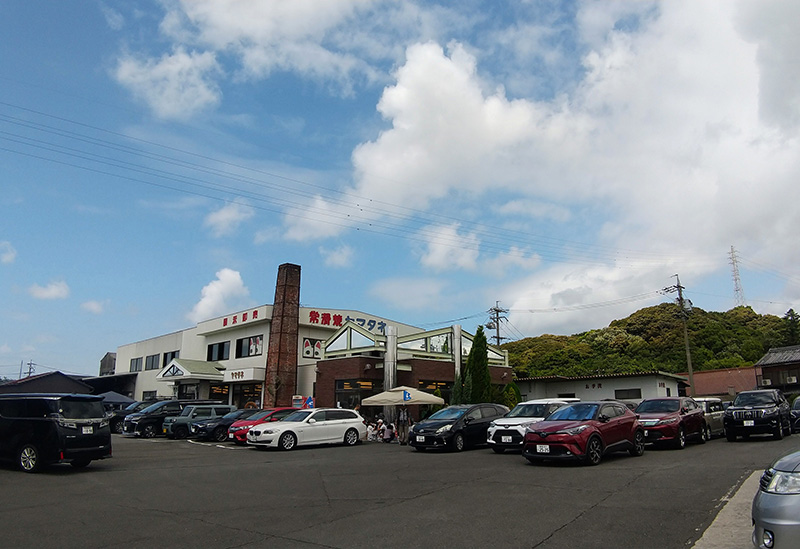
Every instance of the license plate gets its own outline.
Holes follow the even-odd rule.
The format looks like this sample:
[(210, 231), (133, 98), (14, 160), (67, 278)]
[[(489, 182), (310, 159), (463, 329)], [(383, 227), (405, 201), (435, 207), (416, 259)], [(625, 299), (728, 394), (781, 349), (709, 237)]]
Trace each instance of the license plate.
[(233, 439), (234, 437), (235, 436), (231, 433), (229, 433), (228, 436), (229, 439)]
[(422, 443), (426, 442), (425, 441), (425, 437), (423, 436), (418, 436), (420, 435), (416, 436), (416, 441)]
[(746, 427), (750, 427), (754, 426), (754, 421), (752, 420), (744, 420), (744, 426)]
[(90, 435), (93, 434), (93, 427), (91, 426), (83, 426), (82, 429), (82, 434), (86, 435)]
[(549, 445), (545, 445), (537, 444), (536, 447), (536, 452), (539, 453), (550, 453), (550, 449)]
[(512, 436), (501, 436), (501, 442), (504, 443), (511, 443), (512, 441)]
[(164, 435), (165, 434), (167, 433), (167, 429), (165, 427), (163, 430)]
[(648, 430), (645, 430), (644, 433), (645, 437), (648, 437), (649, 435), (650, 434)]

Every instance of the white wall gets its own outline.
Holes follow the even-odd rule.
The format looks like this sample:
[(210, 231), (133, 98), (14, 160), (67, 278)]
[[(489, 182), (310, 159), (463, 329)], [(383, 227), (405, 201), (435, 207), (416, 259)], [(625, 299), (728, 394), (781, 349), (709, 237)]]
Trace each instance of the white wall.
[(667, 396), (668, 390), (671, 396), (678, 396), (678, 380), (670, 377), (657, 375), (644, 375), (631, 377), (609, 377), (586, 380), (542, 381), (516, 381), (522, 394), (526, 399), (553, 398), (566, 394), (573, 394), (583, 400), (599, 400), (616, 398), (615, 394), (616, 390), (629, 389), (641, 389), (641, 399)]

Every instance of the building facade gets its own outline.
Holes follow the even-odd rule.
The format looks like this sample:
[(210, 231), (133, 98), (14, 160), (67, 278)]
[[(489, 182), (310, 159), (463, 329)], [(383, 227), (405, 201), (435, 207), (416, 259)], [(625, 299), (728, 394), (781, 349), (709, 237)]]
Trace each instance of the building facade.
[(627, 373), (587, 376), (566, 377), (560, 376), (538, 377), (517, 379), (517, 384), (524, 400), (528, 399), (570, 397), (586, 400), (597, 400), (612, 399), (638, 401), (643, 399), (673, 396), (679, 396), (681, 390), (687, 383), (686, 377), (659, 371), (640, 373)]

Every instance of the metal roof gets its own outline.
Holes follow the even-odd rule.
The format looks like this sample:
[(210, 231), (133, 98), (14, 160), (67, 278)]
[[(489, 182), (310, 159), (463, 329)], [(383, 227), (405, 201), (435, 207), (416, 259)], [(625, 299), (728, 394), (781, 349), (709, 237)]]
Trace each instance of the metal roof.
[(772, 348), (754, 365), (756, 366), (774, 366), (800, 363), (800, 345)]

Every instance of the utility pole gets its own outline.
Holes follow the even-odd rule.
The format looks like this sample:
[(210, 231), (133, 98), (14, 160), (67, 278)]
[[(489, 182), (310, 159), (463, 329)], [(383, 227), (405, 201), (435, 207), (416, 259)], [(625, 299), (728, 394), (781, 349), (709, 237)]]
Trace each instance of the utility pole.
[(500, 324), (502, 320), (507, 320), (507, 317), (501, 315), (508, 313), (508, 309), (504, 309), (499, 306), (499, 301), (496, 301), (496, 305), (487, 311), (492, 315), (489, 322), (485, 325), (487, 329), (494, 330), (496, 331), (496, 335), (491, 337), (495, 340), (495, 344), (499, 346), (502, 340), (507, 338), (500, 336)]
[(673, 292), (677, 291), (678, 295), (678, 302), (680, 309), (680, 313), (683, 325), (683, 331), (685, 348), (690, 390), (690, 396), (694, 397), (696, 392), (693, 377), (693, 371), (688, 334), (687, 319), (692, 305), (690, 300), (685, 300), (683, 296), (684, 287), (680, 284), (679, 275), (673, 275), (676, 279), (676, 285), (665, 288), (664, 291), (669, 292)]

